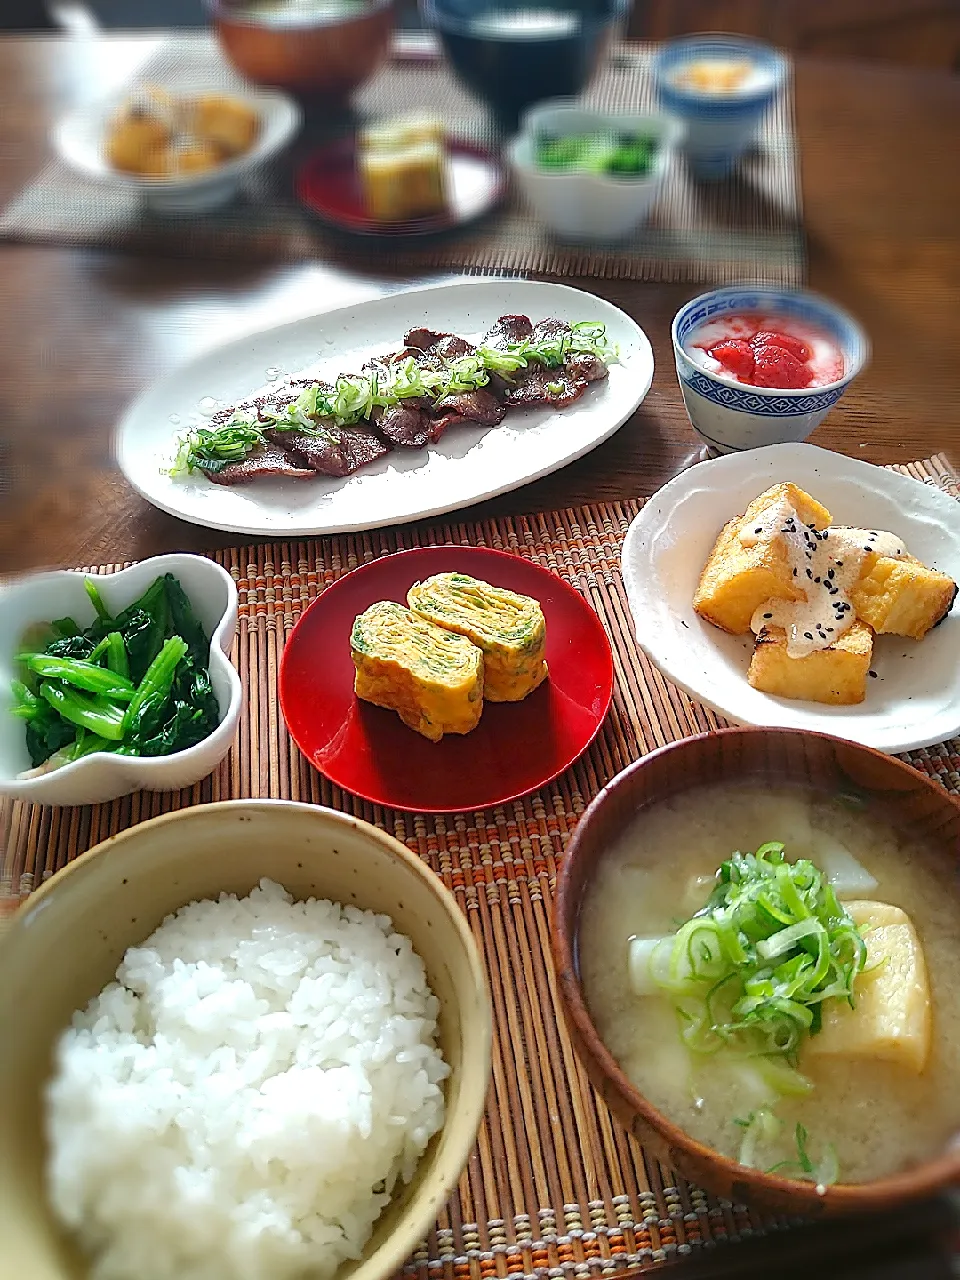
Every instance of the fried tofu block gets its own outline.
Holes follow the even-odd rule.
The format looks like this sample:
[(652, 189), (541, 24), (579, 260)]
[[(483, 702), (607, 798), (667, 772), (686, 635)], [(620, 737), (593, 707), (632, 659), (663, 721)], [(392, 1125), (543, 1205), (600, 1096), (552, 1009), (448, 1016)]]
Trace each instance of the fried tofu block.
[(217, 94), (199, 95), (193, 102), (191, 116), (191, 131), (197, 139), (217, 148), (227, 156), (238, 155), (250, 149), (260, 131), (260, 117), (247, 104), (235, 98)]
[(219, 166), (223, 159), (221, 152), (214, 145), (201, 141), (193, 141), (174, 149), (173, 158), (174, 171), (182, 174), (207, 172)]
[(879, 634), (894, 634), (919, 640), (945, 617), (952, 607), (958, 591), (957, 584), (946, 575), (930, 569), (912, 558), (901, 560), (872, 555), (865, 559), (861, 577), (850, 593), (850, 600), (858, 618), (867, 623)]
[(799, 600), (804, 598), (804, 592), (795, 585), (788, 552), (777, 521), (770, 522), (770, 508), (793, 507), (801, 523), (823, 529), (831, 523), (830, 512), (796, 485), (784, 483), (774, 486), (757, 497), (742, 515), (724, 526), (702, 572), (693, 601), (695, 610), (708, 621), (733, 634), (748, 634), (754, 611), (769, 599)]
[(775, 696), (811, 701), (833, 705), (852, 705), (863, 701), (873, 648), (873, 631), (863, 623), (856, 622), (829, 647), (800, 658), (792, 658), (788, 656), (786, 632), (779, 628), (763, 628), (758, 635), (748, 674), (748, 681), (752, 687)]
[(124, 172), (155, 176), (171, 172), (168, 160), (161, 163), (158, 157), (167, 157), (171, 131), (164, 122), (144, 112), (126, 109), (109, 125), (104, 144), (107, 161), (116, 169)]
[(442, 573), (415, 584), (408, 593), (407, 601), (411, 609), (436, 624), (465, 636), (484, 652), (484, 697), (491, 702), (520, 701), (540, 685), (548, 674), (545, 660), (546, 624), (540, 604), (534, 599), (459, 573)]
[(351, 633), (351, 655), (356, 668), (355, 691), (359, 698), (397, 712), (403, 722), (431, 741), (439, 741), (445, 733), (469, 733), (479, 722), (483, 704), (484, 662), (483, 651), (459, 634), (437, 626), (393, 601), (381, 601), (372, 605), (355, 619)]
[(875, 901), (853, 901), (844, 905), (862, 932), (868, 950), (865, 968), (854, 985), (855, 1007), (834, 999), (824, 1003), (822, 1030), (810, 1039), (805, 1052), (811, 1056), (869, 1057), (895, 1062), (918, 1074), (924, 1070), (929, 1055), (932, 1027), (932, 1005), (923, 951), (911, 920), (900, 908)]

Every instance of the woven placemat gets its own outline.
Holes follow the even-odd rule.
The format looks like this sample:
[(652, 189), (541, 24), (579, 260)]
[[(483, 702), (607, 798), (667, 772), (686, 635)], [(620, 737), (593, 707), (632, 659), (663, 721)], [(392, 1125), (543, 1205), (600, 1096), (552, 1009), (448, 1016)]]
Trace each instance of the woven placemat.
[[(311, 148), (356, 126), (356, 116), (310, 113), (302, 137), (289, 154), (247, 180), (241, 197), (229, 207), (199, 217), (171, 219), (143, 214), (136, 191), (91, 182), (55, 158), (0, 214), (0, 238), (46, 243), (118, 248), (183, 256), (277, 260), (325, 259), (358, 270), (380, 269), (407, 273), (443, 269), (481, 273), (537, 272), (549, 275), (706, 282), (748, 278), (781, 283), (800, 283), (805, 273), (791, 88), (789, 84), (765, 119), (756, 145), (733, 178), (718, 184), (694, 184), (681, 160), (676, 159), (649, 224), (615, 248), (564, 247), (529, 215), (514, 192), (503, 207), (472, 227), (438, 237), (396, 241), (351, 237), (324, 229), (292, 197), (293, 172)], [(484, 111), (459, 86), (442, 62), (421, 56), (396, 58), (357, 97), (359, 116), (387, 116), (426, 106), (440, 115), (453, 133), (493, 147), (498, 143)], [(240, 86), (207, 34), (173, 37), (137, 72), (136, 81), (160, 83), (173, 88), (204, 83), (228, 89)], [(637, 111), (653, 108), (649, 47), (622, 46), (599, 76), (586, 98), (605, 108)]]
[[(551, 905), (558, 863), (578, 817), (603, 784), (640, 755), (672, 740), (719, 726), (719, 719), (663, 680), (635, 645), (619, 565), (623, 536), (642, 503), (625, 501), (483, 523), (414, 528), (216, 552), (214, 558), (233, 574), (240, 592), (240, 621), (233, 653), (246, 693), (237, 744), (212, 777), (182, 793), (133, 795), (109, 804), (60, 810), (16, 803), (0, 808), (0, 907), (10, 908), (64, 864), (108, 835), (169, 810), (224, 798), (281, 797), (333, 806), (381, 826), (422, 857), (456, 896), (485, 958), (495, 1006), (493, 1085), (478, 1143), (455, 1194), (403, 1274), (422, 1280), (506, 1277), (519, 1280), (610, 1274), (699, 1252), (704, 1245), (791, 1226), (787, 1219), (759, 1215), (742, 1205), (718, 1200), (661, 1167), (613, 1118), (586, 1081), (565, 1031), (549, 951)], [(538, 794), (491, 810), (448, 816), (402, 814), (357, 800), (314, 772), (292, 744), (278, 712), (276, 677), (284, 641), (303, 609), (324, 587), (357, 566), (404, 547), (433, 544), (485, 546), (527, 557), (570, 582), (596, 608), (613, 644), (616, 678), (613, 706), (597, 740), (574, 767)], [(953, 791), (960, 792), (960, 741), (909, 753), (903, 758)], [(897, 469), (960, 498), (957, 477), (942, 456)]]

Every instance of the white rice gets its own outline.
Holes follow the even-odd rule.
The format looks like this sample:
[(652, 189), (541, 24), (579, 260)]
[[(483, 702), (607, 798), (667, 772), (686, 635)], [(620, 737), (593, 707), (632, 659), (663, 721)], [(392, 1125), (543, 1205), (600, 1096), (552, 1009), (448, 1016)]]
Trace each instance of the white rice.
[(75, 1018), (57, 1044), (55, 1073), (47, 1089), (48, 1179), (53, 1209), (91, 1257), (93, 1280), (282, 1280), (331, 1276), (343, 1260), (358, 1257), (398, 1179), (409, 1180), (431, 1136), (445, 1119), (442, 1082), (449, 1072), (436, 1043), (437, 1000), (428, 987), (423, 963), (388, 917), (326, 901), (295, 902), (280, 886), (265, 879), (248, 897), (193, 902), (168, 918), (142, 945), (128, 950), (112, 983)]

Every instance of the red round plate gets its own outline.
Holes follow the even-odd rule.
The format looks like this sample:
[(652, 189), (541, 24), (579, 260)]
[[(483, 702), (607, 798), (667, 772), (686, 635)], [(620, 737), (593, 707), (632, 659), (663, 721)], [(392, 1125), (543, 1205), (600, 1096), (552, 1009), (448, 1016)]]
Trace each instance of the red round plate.
[(454, 229), (481, 216), (499, 203), (506, 188), (506, 175), (500, 161), (490, 152), (461, 140), (447, 140), (447, 184), (449, 208), (442, 214), (395, 223), (377, 222), (367, 215), (357, 174), (355, 138), (349, 137), (337, 141), (316, 152), (299, 170), (296, 185), (297, 197), (310, 209), (325, 221), (343, 230), (366, 235), (408, 236), (429, 234)]
[[(487, 549), (441, 546), (399, 552), (358, 568), (333, 584), (306, 610), (285, 645), (279, 676), (280, 705), (289, 730), (304, 756), (334, 783), (364, 799), (397, 809), (426, 812), (472, 811), (507, 802), (545, 785), (573, 763), (595, 737), (610, 705), (613, 683), (611, 646), (595, 613), (577, 592), (558, 577), (520, 557)], [(404, 602), (413, 583), (444, 571), (459, 571), (539, 599), (546, 618), (548, 679), (520, 703), (485, 703), (479, 726), (468, 735), (447, 735), (434, 744), (406, 726), (393, 712), (356, 699), (349, 637), (355, 617), (378, 599)]]

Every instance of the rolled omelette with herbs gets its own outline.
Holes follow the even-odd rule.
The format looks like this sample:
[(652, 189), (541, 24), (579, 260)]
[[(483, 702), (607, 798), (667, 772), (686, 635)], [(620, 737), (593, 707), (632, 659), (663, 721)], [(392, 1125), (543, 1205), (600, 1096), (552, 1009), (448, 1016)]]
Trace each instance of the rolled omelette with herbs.
[(482, 650), (458, 633), (439, 627), (394, 601), (377, 601), (355, 619), (351, 633), (351, 653), (356, 670), (355, 691), (359, 698), (397, 712), (404, 723), (432, 741), (439, 741), (445, 733), (469, 733), (478, 724), (483, 706), (484, 682), (484, 656)]
[(412, 587), (406, 596), (410, 608), (422, 617), (450, 631), (464, 636), (483, 651), (485, 663), (484, 696), (488, 701), (505, 702), (522, 700), (542, 683), (549, 672), (544, 658), (546, 634), (544, 614), (536, 599), (454, 572), (436, 574)]

